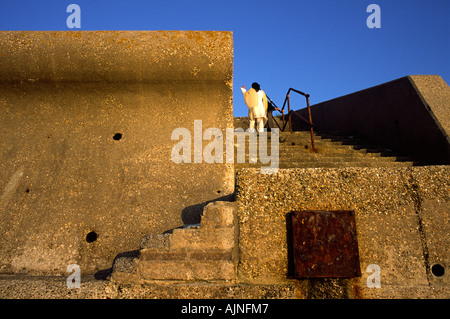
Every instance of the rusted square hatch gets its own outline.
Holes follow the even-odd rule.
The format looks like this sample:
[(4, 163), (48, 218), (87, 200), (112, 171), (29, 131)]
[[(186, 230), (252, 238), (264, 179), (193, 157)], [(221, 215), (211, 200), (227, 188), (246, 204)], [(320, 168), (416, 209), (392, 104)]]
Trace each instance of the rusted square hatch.
[(361, 276), (359, 258), (357, 239), (355, 217), (354, 211), (302, 211), (292, 213), (292, 235), (293, 241), (292, 245), (294, 262), (294, 277), (299, 278), (348, 278)]

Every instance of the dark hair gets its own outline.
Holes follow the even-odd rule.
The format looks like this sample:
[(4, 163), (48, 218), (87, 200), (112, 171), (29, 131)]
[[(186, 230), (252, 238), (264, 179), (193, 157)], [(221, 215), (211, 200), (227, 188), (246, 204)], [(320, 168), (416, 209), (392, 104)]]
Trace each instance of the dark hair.
[(260, 90), (260, 86), (257, 82), (253, 82), (252, 84), (252, 88), (256, 90), (258, 92)]

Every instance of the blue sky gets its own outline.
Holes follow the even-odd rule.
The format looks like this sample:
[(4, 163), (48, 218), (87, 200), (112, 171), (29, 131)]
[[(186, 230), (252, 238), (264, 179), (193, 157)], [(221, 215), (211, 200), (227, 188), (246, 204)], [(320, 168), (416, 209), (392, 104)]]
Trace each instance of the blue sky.
[[(157, 0), (118, 1), (114, 0), (0, 0), (0, 30), (70, 30), (66, 24), (68, 5), (73, 3), (81, 6), (81, 30), (218, 30), (233, 31), (234, 45), (234, 116), (247, 116), (247, 110), (239, 88), (244, 84), (248, 87), (256, 80), (277, 105), (281, 106), (288, 88), (292, 87), (310, 94), (311, 105), (411, 74), (438, 74), (450, 85), (450, 0), (442, 0), (265, 0), (252, 1), (232, 0)], [(368, 4), (376, 4), (380, 7), (381, 28), (367, 28), (366, 21), (370, 14), (366, 12)], [(304, 98), (292, 99), (293, 109), (304, 108)]]

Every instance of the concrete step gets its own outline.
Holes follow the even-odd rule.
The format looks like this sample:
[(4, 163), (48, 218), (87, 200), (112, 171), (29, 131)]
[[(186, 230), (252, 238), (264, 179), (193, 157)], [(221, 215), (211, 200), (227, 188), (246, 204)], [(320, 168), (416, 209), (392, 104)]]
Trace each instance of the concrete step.
[(355, 167), (410, 167), (414, 165), (409, 162), (404, 163), (402, 162), (337, 162), (323, 162), (313, 163), (309, 162), (305, 163), (298, 162), (294, 163), (287, 163), (289, 164), (280, 163), (279, 168), (332, 168)]
[[(346, 145), (318, 139), (319, 140), (315, 140), (315, 144), (316, 148), (324, 147), (325, 148), (329, 147), (347, 149), (357, 149), (355, 150), (366, 149), (374, 152), (379, 151), (393, 151), (387, 148), (379, 147), (370, 144)], [(279, 143), (278, 142), (279, 147), (295, 148), (296, 147), (305, 148), (306, 145), (309, 149), (312, 144), (310, 139), (300, 140), (286, 140), (281, 137)], [(239, 145), (244, 144), (244, 142), (239, 140), (234, 141), (235, 146)], [(269, 136), (267, 140), (267, 145), (270, 146), (272, 142)], [(259, 139), (255, 139), (252, 143), (258, 145), (259, 143)], [(246, 147), (251, 144), (246, 138), (245, 142)]]
[[(367, 143), (350, 145), (351, 144), (343, 144), (327, 140), (323, 140), (319, 138), (315, 140), (315, 145), (317, 149), (323, 148), (327, 148), (331, 147), (333, 148), (340, 149), (359, 150), (364, 151), (368, 153), (375, 153), (379, 152), (388, 153), (392, 153), (393, 151), (387, 148), (376, 146)], [(279, 147), (288, 148), (293, 148), (297, 147), (303, 148), (307, 147), (309, 150), (311, 147), (311, 141), (309, 137), (297, 138), (285, 138), (284, 136), (280, 136)], [(268, 146), (271, 147), (271, 138), (269, 134), (268, 139)], [(236, 146), (240, 144), (236, 139), (235, 144)], [(248, 148), (248, 140), (245, 141)], [(254, 141), (258, 144), (258, 139)]]
[(345, 157), (333, 157), (311, 158), (280, 158), (280, 162), (284, 162), (286, 163), (291, 162), (295, 163), (296, 162), (306, 163), (309, 162), (313, 163), (326, 162), (333, 162), (340, 163), (344, 162), (355, 163), (359, 162), (362, 163), (408, 163), (403, 161), (399, 161), (395, 158), (366, 158), (352, 157), (349, 156)]
[[(278, 139), (280, 168), (297, 167), (365, 167), (390, 166), (394, 167), (401, 166), (411, 166), (414, 164), (411, 158), (397, 154), (392, 150), (381, 145), (378, 145), (356, 134), (344, 134), (336, 132), (314, 132), (315, 151), (312, 150), (311, 136), (309, 131), (298, 131), (292, 132), (286, 131), (279, 133)], [(236, 168), (247, 166), (252, 167), (267, 166), (259, 163), (259, 136), (254, 132), (254, 141), (257, 153), (257, 163), (253, 164), (249, 164), (249, 143), (247, 137), (245, 144), (245, 163), (237, 163), (237, 147), (241, 147), (242, 142), (238, 143), (235, 139), (235, 158)], [(271, 156), (271, 150), (272, 134), (267, 131), (267, 153)], [(247, 118), (235, 119), (235, 123), (242, 124), (246, 123)], [(236, 136), (249, 135), (245, 132), (235, 132)]]
[[(334, 156), (312, 157), (307, 157), (289, 156), (279, 157), (279, 161), (287, 163), (290, 162), (310, 162), (314, 163), (327, 161), (325, 162), (362, 162), (379, 163), (383, 162), (388, 163), (413, 163), (413, 161), (406, 161), (400, 160), (395, 157), (369, 157), (355, 156), (350, 155), (346, 156)], [(245, 163), (249, 163), (249, 158), (248, 155), (245, 159)], [(258, 155), (256, 158), (259, 163)], [(237, 164), (237, 158), (235, 158), (236, 162)]]
[[(340, 148), (318, 148), (316, 153), (311, 150), (298, 147), (294, 148), (279, 147), (279, 154), (280, 158), (308, 158), (315, 159), (313, 158), (334, 157), (351, 157), (360, 158), (381, 159), (385, 159), (389, 160), (394, 159), (398, 161), (411, 161), (411, 158), (388, 153), (375, 153), (371, 152), (357, 151), (352, 149)], [(268, 155), (272, 154), (272, 151), (270, 147), (268, 147), (267, 152)], [(248, 158), (249, 152), (247, 148), (245, 154)], [(259, 155), (259, 149), (256, 149), (256, 154)], [(235, 159), (237, 156), (237, 150), (235, 150)]]
[[(399, 161), (394, 158), (385, 159), (381, 160), (363, 159), (353, 158), (332, 158), (310, 159), (306, 159), (294, 158), (290, 159), (280, 158), (279, 163), (280, 167), (283, 166), (289, 166), (293, 167), (304, 166), (316, 166), (318, 167), (322, 165), (337, 167), (344, 166), (344, 167), (351, 166), (359, 167), (360, 166), (375, 166), (373, 167), (382, 166), (390, 166), (394, 167), (401, 166), (412, 166), (416, 164), (411, 161)], [(265, 166), (269, 164), (262, 164), (257, 158), (256, 163), (249, 163), (248, 157), (244, 163), (235, 162), (235, 167), (242, 166), (256, 166), (254, 167)]]
[[(334, 162), (336, 161), (324, 162), (292, 162), (286, 163), (281, 161), (278, 168), (282, 169), (295, 168), (332, 168), (355, 167), (409, 167), (413, 166), (413, 162)], [(261, 165), (260, 162), (256, 164), (235, 164), (235, 169), (237, 170), (243, 168), (258, 168), (268, 166), (268, 164)]]

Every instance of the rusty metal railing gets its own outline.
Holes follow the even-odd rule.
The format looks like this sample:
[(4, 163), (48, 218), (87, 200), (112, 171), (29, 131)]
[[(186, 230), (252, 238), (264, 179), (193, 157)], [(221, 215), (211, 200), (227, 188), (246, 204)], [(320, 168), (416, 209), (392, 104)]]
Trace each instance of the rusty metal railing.
[[(289, 88), (281, 110), (282, 111), (282, 115), (283, 127), (282, 131), (284, 132), (287, 124), (289, 120), (290, 132), (292, 132), (292, 115), (296, 116), (302, 121), (310, 125), (310, 130), (312, 149), (315, 153), (316, 151), (314, 137), (314, 132), (310, 106), (309, 99), (310, 95), (308, 94), (292, 88)], [(308, 120), (290, 108), (290, 92), (292, 91), (299, 94), (305, 96), (307, 105), (308, 116), (309, 118)], [(284, 110), (287, 102), (288, 110), (288, 121), (285, 121)]]
[[(268, 98), (268, 103), (272, 104), (273, 108), (275, 109), (275, 108), (279, 109), (277, 105), (273, 102), (267, 94), (266, 93), (267, 100)], [(274, 115), (271, 115), (272, 117), (273, 122), (276, 124), (280, 131), (284, 131), (283, 130), (280, 126), (278, 122), (273, 116)]]

